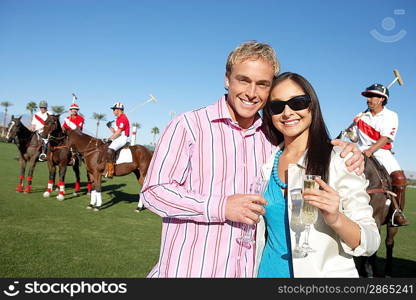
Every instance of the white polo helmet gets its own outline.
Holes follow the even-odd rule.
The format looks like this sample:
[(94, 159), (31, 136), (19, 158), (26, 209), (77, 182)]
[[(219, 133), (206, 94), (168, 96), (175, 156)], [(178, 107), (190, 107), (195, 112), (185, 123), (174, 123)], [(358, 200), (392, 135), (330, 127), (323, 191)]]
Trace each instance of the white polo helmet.
[(69, 106), (69, 110), (70, 110), (74, 109), (79, 110), (79, 106), (75, 103), (73, 103)]
[(124, 110), (124, 106), (121, 102), (117, 102), (110, 108), (114, 110), (115, 109), (119, 109)]

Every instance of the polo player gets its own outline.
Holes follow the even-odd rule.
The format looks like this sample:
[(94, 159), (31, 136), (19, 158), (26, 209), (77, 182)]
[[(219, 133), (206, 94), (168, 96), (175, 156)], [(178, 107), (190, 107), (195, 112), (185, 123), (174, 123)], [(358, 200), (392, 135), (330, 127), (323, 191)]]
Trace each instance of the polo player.
[(373, 84), (361, 93), (367, 100), (368, 109), (354, 118), (354, 125), (351, 131), (358, 142), (359, 147), (367, 157), (373, 156), (385, 167), (391, 178), (393, 187), (393, 192), (398, 195), (396, 198), (398, 203), (399, 209), (395, 209), (392, 215), (391, 222), (391, 226), (402, 226), (410, 224), (403, 213), (405, 202), (405, 191), (407, 183), (405, 175), (402, 169), (398, 163), (392, 151), (393, 147), (393, 142), (397, 133), (398, 127), (398, 117), (397, 113), (385, 107), (389, 97), (389, 92), (388, 88), (381, 84)]
[[(40, 135), (43, 131), (44, 126), (47, 118), (50, 113), (47, 111), (48, 105), (46, 101), (42, 100), (41, 102), (40, 100), (38, 107), (39, 107), (39, 111), (34, 114), (32, 119), (31, 126), (31, 131), (36, 132), (40, 137)], [(42, 151), (39, 157), (39, 161), (46, 161), (47, 159), (46, 153), (48, 140), (47, 138), (45, 139), (41, 139), (42, 141)]]
[(115, 152), (123, 147), (128, 141), (130, 133), (130, 124), (128, 119), (124, 111), (124, 106), (121, 102), (117, 102), (110, 108), (113, 110), (113, 114), (117, 117), (116, 122), (115, 128), (109, 126), (109, 127), (113, 134), (107, 140), (112, 142), (111, 143), (108, 148), (107, 155), (106, 160), (107, 158), (107, 173), (106, 177), (111, 178), (113, 177), (114, 173), (115, 156)]

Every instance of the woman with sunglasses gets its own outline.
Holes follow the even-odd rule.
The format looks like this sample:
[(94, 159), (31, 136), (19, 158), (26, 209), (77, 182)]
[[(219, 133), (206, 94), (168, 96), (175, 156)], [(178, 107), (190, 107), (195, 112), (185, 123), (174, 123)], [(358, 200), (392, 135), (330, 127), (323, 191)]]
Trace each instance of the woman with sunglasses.
[[(359, 277), (352, 256), (370, 256), (379, 248), (380, 236), (372, 214), (372, 208), (369, 204), (369, 197), (366, 191), (367, 182), (364, 175), (359, 176), (347, 170), (344, 158), (339, 157), (340, 149), (331, 145), (329, 135), (322, 116), (317, 96), (311, 84), (303, 77), (297, 74), (288, 72), (280, 75), (274, 80), (269, 100), (264, 109), (263, 116), (264, 131), (270, 142), (277, 146), (276, 151), (262, 168), (263, 178), (269, 181), (264, 196), (268, 203), (265, 207), (266, 213), (257, 226), (257, 259), (258, 277)], [(298, 244), (305, 239), (306, 232), (301, 222), (292, 227), (294, 210), (300, 208), (293, 203), (295, 193), (303, 188), (303, 174), (319, 175), (322, 179), (315, 179), (320, 186), (319, 190), (307, 189), (303, 191), (303, 199), (313, 206), (318, 208), (318, 219), (310, 228), (308, 241), (312, 252), (303, 251)], [(294, 255), (295, 247), (298, 254)]]

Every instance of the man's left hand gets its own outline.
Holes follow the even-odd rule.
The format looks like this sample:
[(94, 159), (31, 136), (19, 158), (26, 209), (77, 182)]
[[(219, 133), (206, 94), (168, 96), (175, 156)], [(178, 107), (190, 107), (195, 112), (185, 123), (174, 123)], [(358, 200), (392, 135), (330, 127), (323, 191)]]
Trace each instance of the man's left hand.
[(335, 146), (339, 146), (343, 148), (342, 152), (340, 153), (341, 157), (345, 157), (350, 153), (352, 152), (353, 154), (346, 162), (347, 169), (350, 171), (355, 171), (357, 175), (361, 175), (364, 171), (364, 157), (363, 153), (359, 150), (356, 144), (347, 142), (337, 139), (331, 141), (331, 144)]

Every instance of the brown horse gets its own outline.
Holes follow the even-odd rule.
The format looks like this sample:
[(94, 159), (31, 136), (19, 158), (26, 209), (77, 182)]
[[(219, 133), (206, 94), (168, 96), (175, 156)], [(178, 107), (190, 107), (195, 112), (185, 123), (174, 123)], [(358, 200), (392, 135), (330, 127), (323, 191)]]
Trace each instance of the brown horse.
[[(91, 201), (87, 208), (92, 208), (96, 211), (100, 210), (102, 203), (101, 193), (102, 177), (106, 171), (106, 165), (105, 154), (109, 145), (100, 140), (83, 133), (78, 129), (74, 130), (67, 130), (66, 134), (68, 137), (68, 146), (75, 148), (79, 152), (83, 155), (89, 175), (92, 181)], [(114, 174), (116, 176), (123, 176), (134, 172), (140, 186), (142, 186), (153, 153), (145, 147), (140, 145), (135, 145), (133, 146), (129, 146), (132, 156), (132, 162), (126, 163), (116, 164)], [(46, 124), (43, 130), (47, 133), (53, 126)]]
[[(399, 207), (396, 200), (395, 195), (392, 191), (392, 185), (391, 178), (386, 169), (373, 157), (368, 158), (366, 157), (364, 173), (369, 182), (367, 192), (370, 196), (370, 204), (373, 208), (373, 216), (380, 231), (382, 225), (386, 225), (386, 241), (385, 239), (386, 252), (385, 277), (392, 277), (392, 265), (394, 242), (394, 238), (398, 231), (398, 227), (391, 226), (391, 220), (393, 211)], [(377, 271), (376, 270), (376, 253), (369, 257), (364, 257), (356, 258), (355, 260), (358, 272), (363, 277), (373, 277)]]
[[(65, 178), (67, 166), (70, 165), (73, 156), (70, 148), (67, 144), (67, 137), (63, 131), (59, 119), (60, 115), (49, 115), (45, 122), (46, 131), (45, 129), (40, 136), (49, 140), (49, 145), (47, 153), (47, 158), (49, 174), (47, 190), (43, 193), (43, 197), (48, 198), (53, 189), (53, 186), (55, 182), (56, 171), (56, 167), (59, 166), (59, 180), (58, 184), (59, 192), (57, 196), (58, 200), (65, 200)], [(75, 174), (76, 178), (74, 196), (80, 191), (80, 171), (79, 169), (81, 161), (78, 156), (74, 156), (75, 159), (72, 163), (73, 170)], [(88, 179), (88, 193), (91, 189), (91, 184)]]
[[(392, 192), (393, 188), (390, 175), (384, 167), (373, 157), (369, 158), (365, 157), (365, 166), (364, 173), (369, 182), (367, 189), (367, 192), (370, 196), (370, 204), (373, 209), (373, 217), (380, 231), (382, 225), (386, 225), (386, 238), (385, 242), (386, 250), (386, 261), (384, 273), (386, 277), (392, 277), (392, 266), (394, 242), (394, 238), (398, 231), (398, 227), (391, 226), (391, 220), (394, 209), (399, 209), (399, 206), (396, 200), (396, 195)], [(361, 277), (373, 277), (377, 271), (376, 264), (376, 252), (371, 257), (354, 257), (356, 267)], [(342, 131), (337, 137), (337, 139), (346, 139), (348, 136), (347, 131)]]
[[(8, 126), (6, 138), (8, 142), (12, 142), (12, 141), (16, 144), (19, 151), (19, 156), (20, 172), (19, 183), (16, 189), (16, 192), (20, 192), (29, 193), (31, 190), (32, 181), (35, 167), (41, 152), (42, 143), (41, 139), (39, 135), (29, 130), (21, 121), (22, 116), (15, 118), (13, 115)], [(23, 181), (25, 176), (26, 168), (27, 163), (29, 163), (29, 169), (27, 179), (27, 184), (25, 189), (23, 191)]]

